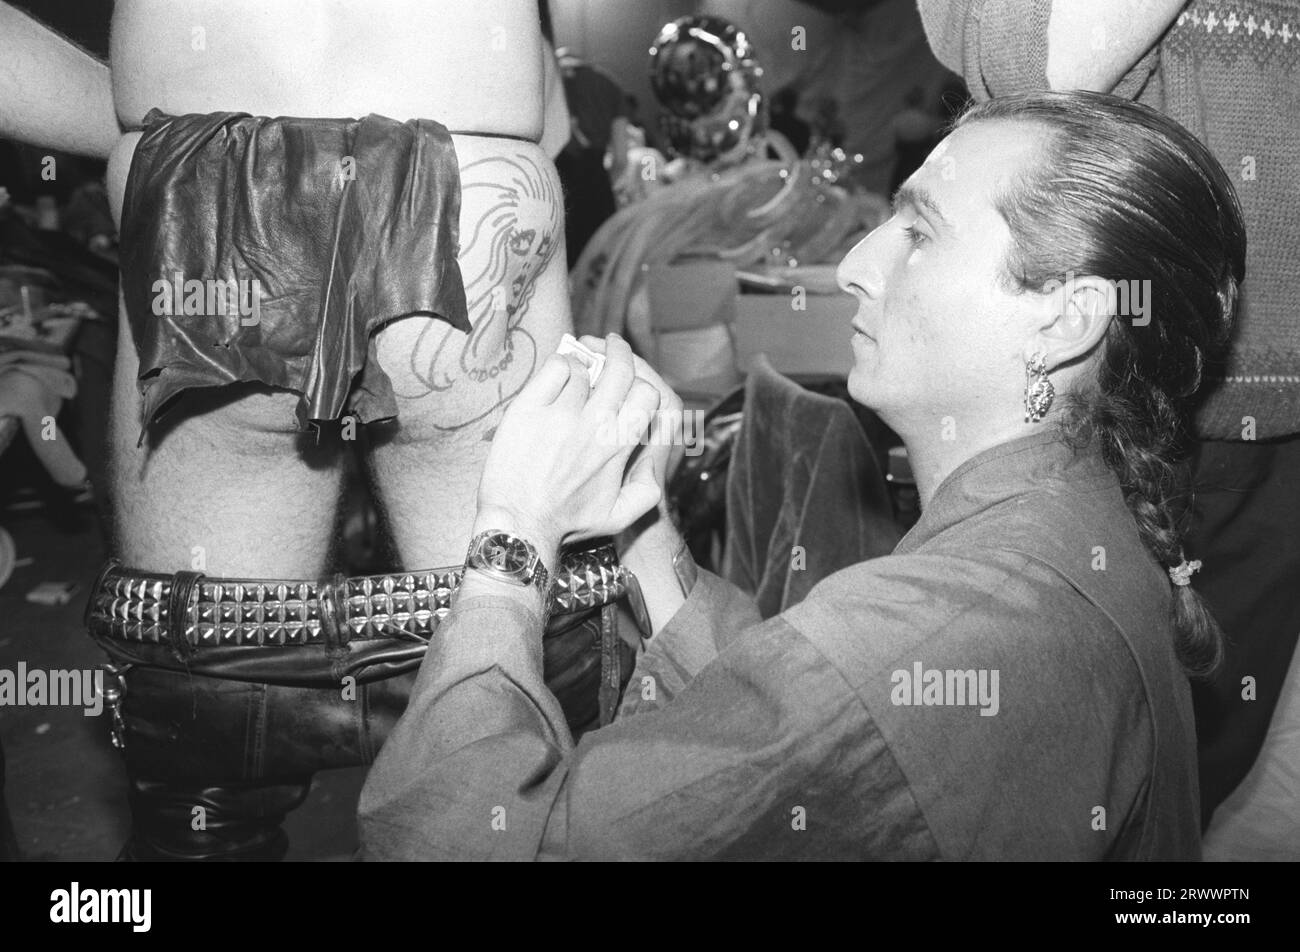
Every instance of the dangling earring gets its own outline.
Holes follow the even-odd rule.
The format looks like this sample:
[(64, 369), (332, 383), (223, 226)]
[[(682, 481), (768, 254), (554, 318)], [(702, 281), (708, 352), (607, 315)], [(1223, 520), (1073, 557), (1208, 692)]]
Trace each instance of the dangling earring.
[(1050, 408), (1055, 394), (1054, 388), (1047, 374), (1045, 353), (1039, 352), (1032, 355), (1026, 363), (1025, 411), (1026, 409), (1025, 421), (1035, 423), (1041, 421)]

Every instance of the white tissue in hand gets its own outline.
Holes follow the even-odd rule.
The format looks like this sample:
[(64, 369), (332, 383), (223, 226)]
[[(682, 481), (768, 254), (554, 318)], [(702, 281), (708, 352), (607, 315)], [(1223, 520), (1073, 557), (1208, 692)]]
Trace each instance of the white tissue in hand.
[(566, 333), (562, 338), (556, 352), (561, 355), (571, 354), (578, 358), (588, 369), (590, 387), (594, 387), (601, 372), (605, 361), (604, 355), (594, 352), (581, 343), (571, 335)]

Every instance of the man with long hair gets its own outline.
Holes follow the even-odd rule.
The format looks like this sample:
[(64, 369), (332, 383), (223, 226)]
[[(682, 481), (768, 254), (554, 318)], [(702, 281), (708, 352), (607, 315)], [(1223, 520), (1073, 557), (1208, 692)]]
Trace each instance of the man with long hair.
[[(1207, 386), (1197, 410), (1190, 478), (1186, 491), (1189, 554), (1204, 563), (1197, 584), (1227, 634), (1225, 661), (1213, 678), (1194, 685), (1204, 826), (1253, 767), (1289, 678), (1292, 692), (1300, 691), (1300, 657), (1293, 662), (1300, 626), (1300, 420), (1300, 206), (1294, 185), (1300, 178), (1300, 8), (1298, 0), (1256, 0), (1228, 5), (1196, 0), (919, 0), (931, 46), (940, 60), (963, 76), (976, 100), (1048, 89), (1084, 89), (1111, 93), (1155, 107), (1198, 135), (1233, 177), (1251, 236), (1239, 324), (1225, 360), (1207, 369)], [(1215, 858), (1280, 857), (1281, 841), (1300, 836), (1300, 808), (1294, 779), (1300, 758), (1286, 736), (1300, 726), (1278, 725), (1265, 767), (1275, 806), (1263, 810), (1242, 802)], [(1279, 838), (1278, 818), (1286, 816), (1292, 836)]]
[[(1053, 93), (994, 100), (972, 109), (898, 193), (893, 215), (843, 258), (837, 280), (859, 303), (851, 328), (850, 396), (874, 410), (903, 438), (917, 478), (923, 516), (894, 551), (827, 576), (798, 604), (761, 621), (752, 597), (692, 565), (666, 515), (638, 520), (662, 498), (680, 402), (617, 336), (602, 344), (607, 360), (594, 389), (579, 363), (551, 357), (504, 417), (479, 486), (476, 529), (503, 539), (522, 564), (553, 565), (560, 544), (621, 531), (624, 562), (638, 574), (653, 627), (615, 723), (574, 740), (541, 676), (542, 599), (517, 573), (471, 564), (460, 598), (423, 663), (410, 705), (370, 774), (359, 805), (364, 853), (372, 858), (833, 859), (1194, 859), (1200, 856), (1199, 813), (1189, 676), (1204, 676), (1221, 658), (1220, 632), (1189, 582), (1198, 565), (1184, 551), (1166, 478), (1206, 366), (1228, 337), (1245, 264), (1246, 232), (1230, 177), (1195, 137), (1160, 113), (1111, 96)], [(647, 445), (639, 430), (657, 409)], [(1132, 283), (1149, 282), (1143, 304)]]

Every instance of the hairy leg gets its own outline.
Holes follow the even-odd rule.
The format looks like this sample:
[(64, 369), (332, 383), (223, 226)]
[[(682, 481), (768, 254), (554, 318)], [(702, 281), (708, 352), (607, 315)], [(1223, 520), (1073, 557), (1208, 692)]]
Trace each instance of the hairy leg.
[[(251, 385), (186, 391), (162, 423), (152, 428), (143, 445), (137, 446), (140, 427), (140, 398), (137, 386), (138, 360), (124, 310), (121, 321), (109, 425), (109, 462), (114, 533), (113, 554), (129, 567), (162, 572), (195, 569), (212, 576), (314, 578), (325, 570), (332, 537), (341, 477), (336, 444), (315, 445), (314, 437), (296, 431), (294, 411), (298, 396)], [(115, 218), (119, 221), (127, 168), (138, 134), (125, 137), (110, 159), (108, 182)]]
[(473, 331), (468, 334), (451, 329), (444, 321), (416, 316), (393, 321), (378, 332), (377, 351), (381, 367), (392, 380), (399, 411), (396, 423), (372, 426), (373, 448), (368, 462), (402, 563), (409, 570), (463, 562), (474, 517), (477, 486), (493, 432), (505, 407), (571, 326), (565, 267), (563, 200), (553, 163), (537, 145), (510, 139), (459, 135), (454, 137), (461, 172), (460, 263)]

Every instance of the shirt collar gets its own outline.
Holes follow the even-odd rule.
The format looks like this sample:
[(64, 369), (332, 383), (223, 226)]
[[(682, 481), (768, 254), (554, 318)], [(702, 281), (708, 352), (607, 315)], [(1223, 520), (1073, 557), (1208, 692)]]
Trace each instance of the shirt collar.
[(964, 462), (945, 478), (926, 507), (920, 519), (898, 544), (894, 554), (908, 554), (947, 529), (997, 505), (1038, 493), (1070, 494), (1115, 484), (1116, 478), (1095, 450), (1087, 447), (1076, 450), (1066, 443), (1059, 429), (1054, 426), (984, 450)]

